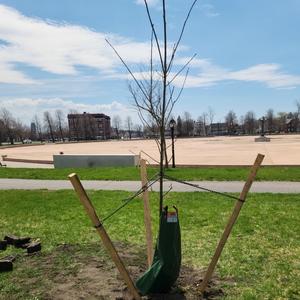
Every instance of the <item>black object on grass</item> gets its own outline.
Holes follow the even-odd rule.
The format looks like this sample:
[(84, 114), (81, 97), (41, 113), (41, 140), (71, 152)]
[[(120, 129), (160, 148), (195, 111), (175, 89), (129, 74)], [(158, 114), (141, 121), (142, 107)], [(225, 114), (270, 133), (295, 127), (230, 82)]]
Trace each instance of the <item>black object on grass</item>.
[(0, 259), (0, 272), (5, 272), (14, 270), (13, 269), (13, 262), (16, 258), (16, 256), (14, 255), (10, 255), (5, 257), (4, 257)]
[(6, 235), (4, 238), (4, 240), (6, 240), (8, 245), (13, 245), (17, 248), (21, 248), (22, 246), (23, 245), (29, 243), (31, 238), (29, 237), (20, 237), (13, 235)]
[(29, 254), (34, 253), (40, 251), (41, 251), (41, 242), (32, 242), (28, 244), (27, 245), (27, 253)]
[(3, 251), (7, 249), (7, 241), (5, 240), (1, 241), (0, 239), (0, 250), (4, 250)]

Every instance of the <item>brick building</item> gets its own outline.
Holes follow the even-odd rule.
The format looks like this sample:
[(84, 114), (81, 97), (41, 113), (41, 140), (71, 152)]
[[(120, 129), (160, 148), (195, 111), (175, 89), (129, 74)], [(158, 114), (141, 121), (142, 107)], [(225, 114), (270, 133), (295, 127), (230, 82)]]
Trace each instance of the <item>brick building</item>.
[(92, 140), (101, 139), (105, 140), (110, 138), (111, 132), (110, 117), (102, 113), (92, 114), (84, 112), (83, 114), (68, 114), (68, 121), (70, 136), (71, 140)]

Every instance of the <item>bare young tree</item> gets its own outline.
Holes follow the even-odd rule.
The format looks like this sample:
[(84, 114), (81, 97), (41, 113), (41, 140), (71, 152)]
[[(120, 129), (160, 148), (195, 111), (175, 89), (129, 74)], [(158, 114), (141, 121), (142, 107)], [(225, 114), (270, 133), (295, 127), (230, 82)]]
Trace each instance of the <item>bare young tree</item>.
[(208, 116), (210, 123), (210, 134), (212, 134), (212, 125), (214, 120), (215, 114), (215, 113), (212, 107), (209, 106), (208, 109)]
[(49, 111), (45, 111), (44, 114), (44, 120), (45, 128), (47, 128), (47, 130), (53, 143), (55, 143), (54, 130), (54, 123), (51, 115)]
[(64, 116), (63, 112), (59, 109), (55, 111), (56, 125), (58, 131), (61, 139), (64, 142), (65, 141), (63, 129), (64, 127)]
[(300, 131), (300, 100), (297, 100), (296, 103), (296, 111), (295, 115), (297, 116), (295, 116), (296, 122), (296, 131)]
[(197, 118), (196, 126), (195, 130), (197, 135), (202, 136), (207, 136), (207, 113), (204, 112), (202, 115)]
[(42, 144), (43, 141), (43, 138), (42, 127), (39, 117), (36, 115), (35, 114), (33, 121), (33, 122), (35, 125), (36, 132), (39, 140)]
[(274, 132), (275, 130), (274, 114), (274, 110), (273, 109), (269, 109), (267, 112), (266, 116), (268, 129), (269, 132)]
[(277, 113), (278, 127), (278, 131), (283, 133), (286, 132), (286, 127), (287, 113), (285, 112), (279, 112)]
[(1, 119), (0, 117), (0, 147), (4, 141), (5, 131), (5, 129), (3, 121)]
[(132, 129), (133, 125), (132, 118), (129, 116), (127, 116), (125, 120), (125, 122), (129, 136), (129, 139), (133, 138), (132, 137)]
[(113, 127), (115, 130), (117, 135), (117, 139), (120, 139), (120, 130), (122, 125), (122, 121), (119, 115), (115, 115), (114, 117), (113, 115), (112, 122)]
[(227, 128), (228, 134), (231, 135), (235, 133), (235, 129), (237, 122), (237, 117), (234, 111), (232, 110), (230, 110), (225, 117), (225, 120)]
[(193, 135), (194, 127), (194, 122), (190, 113), (185, 111), (182, 117), (183, 132), (185, 136), (191, 136)]
[(138, 137), (141, 138), (142, 136), (142, 134), (143, 128), (141, 124), (136, 124), (134, 127)]
[(206, 128), (207, 122), (207, 116), (208, 116), (206, 112), (204, 112), (201, 117), (202, 119), (203, 128), (204, 136), (207, 136), (207, 132)]
[(298, 100), (297, 99), (296, 104), (297, 111), (296, 111), (299, 117), (300, 117), (300, 100)]
[(8, 138), (11, 145), (15, 144), (14, 143), (15, 135), (14, 124), (14, 119), (12, 115), (6, 108), (2, 108), (0, 112), (0, 119), (1, 119), (3, 123), (4, 131)]
[(179, 115), (177, 119), (176, 126), (177, 136), (180, 137), (183, 135), (183, 127), (182, 120), (180, 116)]
[(244, 119), (244, 123), (245, 131), (247, 134), (254, 134), (255, 132), (256, 120), (255, 115), (253, 111), (248, 111), (245, 115)]
[(29, 136), (29, 128), (23, 124), (20, 120), (15, 120), (17, 121), (14, 121), (15, 134), (18, 139), (20, 140), (22, 144), (24, 144), (24, 140)]
[[(131, 76), (135, 85), (134, 91), (139, 91), (138, 96), (132, 92), (136, 109), (143, 123), (147, 123), (147, 116), (151, 116), (159, 129), (159, 143), (157, 143), (160, 155), (160, 199), (159, 212), (161, 213), (163, 205), (163, 198), (164, 162), (166, 159), (166, 149), (165, 130), (174, 106), (177, 102), (183, 90), (188, 73), (187, 67), (195, 55), (186, 61), (184, 65), (176, 70), (174, 67), (174, 61), (186, 27), (187, 22), (194, 6), (198, 0), (194, 0), (192, 3), (181, 28), (177, 41), (170, 47), (168, 40), (167, 21), (166, 0), (162, 0), (162, 18), (163, 22), (162, 29), (162, 38), (160, 39), (154, 24), (147, 0), (144, 0), (144, 2), (151, 30), (150, 60), (148, 74), (145, 78), (139, 79), (120, 55), (117, 50), (109, 41), (107, 41), (124, 65)], [(185, 72), (180, 90), (174, 86), (174, 81), (179, 79), (182, 72)], [(158, 56), (158, 62), (153, 60)]]

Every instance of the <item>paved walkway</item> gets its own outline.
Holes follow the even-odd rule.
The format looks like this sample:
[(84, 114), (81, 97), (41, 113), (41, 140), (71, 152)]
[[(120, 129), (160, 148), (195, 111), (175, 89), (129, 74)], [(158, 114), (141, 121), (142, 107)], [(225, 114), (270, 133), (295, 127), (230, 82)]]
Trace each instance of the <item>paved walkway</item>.
[[(70, 182), (66, 180), (38, 180), (16, 179), (0, 179), (0, 190), (11, 189), (27, 189), (31, 190), (40, 189), (56, 190), (65, 189), (72, 189), (72, 186)], [(300, 182), (254, 182), (251, 192), (262, 193), (300, 193)], [(82, 181), (83, 186), (87, 189), (98, 190), (113, 190), (136, 191), (141, 187), (141, 183), (138, 181), (90, 181)], [(198, 184), (203, 187), (221, 192), (241, 192), (244, 182), (234, 181), (193, 181), (192, 184)], [(172, 191), (181, 192), (186, 192), (199, 191), (198, 189), (174, 182), (166, 181), (164, 184), (167, 191), (172, 184)], [(152, 191), (158, 191), (160, 186), (156, 182), (152, 187)]]

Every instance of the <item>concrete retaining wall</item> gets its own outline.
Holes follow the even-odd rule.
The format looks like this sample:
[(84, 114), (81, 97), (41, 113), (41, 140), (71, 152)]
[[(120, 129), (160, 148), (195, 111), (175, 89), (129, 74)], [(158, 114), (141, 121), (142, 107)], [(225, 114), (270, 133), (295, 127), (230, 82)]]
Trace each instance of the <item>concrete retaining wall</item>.
[(115, 155), (73, 155), (64, 154), (60, 155), (53, 155), (54, 167), (57, 168), (71, 168), (76, 167), (80, 168), (95, 167), (100, 167), (117, 166), (115, 167), (124, 166), (137, 166), (139, 163), (139, 156), (131, 154)]

